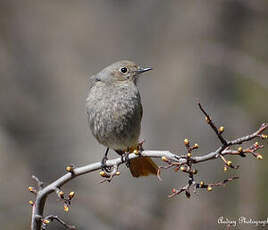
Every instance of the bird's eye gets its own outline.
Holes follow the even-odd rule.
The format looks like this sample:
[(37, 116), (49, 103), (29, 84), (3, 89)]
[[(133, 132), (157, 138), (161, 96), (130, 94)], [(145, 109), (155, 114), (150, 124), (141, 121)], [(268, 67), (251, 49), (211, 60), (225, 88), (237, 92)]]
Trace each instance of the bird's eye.
[(124, 67), (119, 70), (123, 73), (125, 73), (129, 70), (125, 67)]

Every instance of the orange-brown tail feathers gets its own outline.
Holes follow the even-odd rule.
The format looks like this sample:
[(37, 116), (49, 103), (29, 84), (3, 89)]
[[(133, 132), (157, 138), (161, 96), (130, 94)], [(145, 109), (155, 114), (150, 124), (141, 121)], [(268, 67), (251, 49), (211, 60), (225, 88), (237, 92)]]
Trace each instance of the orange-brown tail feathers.
[(133, 177), (147, 176), (151, 174), (156, 175), (157, 175), (158, 169), (158, 167), (153, 161), (150, 157), (141, 157), (137, 158), (130, 160), (130, 167), (129, 165), (130, 171)]

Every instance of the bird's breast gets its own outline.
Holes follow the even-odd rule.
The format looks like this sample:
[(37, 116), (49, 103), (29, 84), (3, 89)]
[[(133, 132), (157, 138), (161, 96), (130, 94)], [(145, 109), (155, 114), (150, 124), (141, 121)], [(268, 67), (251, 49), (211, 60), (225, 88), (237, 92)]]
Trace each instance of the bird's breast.
[(100, 143), (108, 147), (118, 150), (123, 150), (136, 144), (138, 140), (140, 132), (140, 126), (142, 115), (142, 107), (139, 93), (136, 87), (132, 86), (133, 87), (115, 87), (111, 88), (107, 87), (92, 87), (87, 100), (87, 109), (90, 128), (93, 134)]

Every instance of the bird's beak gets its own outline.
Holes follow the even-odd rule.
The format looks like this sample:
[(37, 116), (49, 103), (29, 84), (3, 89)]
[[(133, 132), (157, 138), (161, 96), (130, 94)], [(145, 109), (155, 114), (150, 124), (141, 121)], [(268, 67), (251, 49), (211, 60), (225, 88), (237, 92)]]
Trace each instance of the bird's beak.
[(138, 75), (139, 74), (152, 70), (152, 68), (150, 67), (142, 68), (144, 67), (139, 67), (137, 71)]

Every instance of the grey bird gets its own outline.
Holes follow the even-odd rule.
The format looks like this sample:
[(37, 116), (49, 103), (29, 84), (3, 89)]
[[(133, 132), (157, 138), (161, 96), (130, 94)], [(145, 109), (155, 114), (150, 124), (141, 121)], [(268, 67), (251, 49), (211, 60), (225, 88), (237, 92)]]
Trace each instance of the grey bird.
[[(121, 155), (127, 152), (137, 149), (141, 126), (141, 122), (143, 111), (140, 95), (136, 83), (139, 75), (152, 69), (153, 68), (144, 68), (130, 61), (124, 60), (112, 64), (89, 78), (89, 92), (86, 105), (90, 130), (99, 143), (107, 147), (105, 155), (102, 162), (105, 164), (109, 148), (114, 150)], [(152, 174), (156, 175), (159, 167), (148, 157), (140, 157), (130, 160), (129, 165), (131, 173), (134, 177), (145, 176)]]

